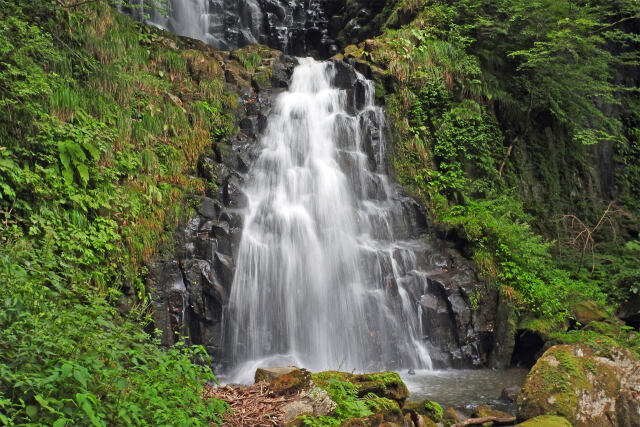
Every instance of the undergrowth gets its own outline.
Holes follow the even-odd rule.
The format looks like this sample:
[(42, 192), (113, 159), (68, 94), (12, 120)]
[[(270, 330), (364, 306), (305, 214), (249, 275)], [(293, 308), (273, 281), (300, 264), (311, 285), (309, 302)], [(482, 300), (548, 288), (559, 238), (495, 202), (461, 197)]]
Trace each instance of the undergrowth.
[(204, 193), (207, 183), (188, 174), (205, 148), (234, 130), (228, 113), (237, 101), (226, 89), (223, 73), (213, 51), (194, 49), (177, 38), (133, 22), (102, 1), (71, 3), (0, 0), (0, 244), (3, 248), (0, 260), (0, 425), (207, 425), (220, 422), (228, 406), (220, 401), (202, 402), (202, 385), (214, 380), (203, 348), (179, 346), (166, 351), (142, 329), (148, 324), (148, 301), (143, 282), (146, 261), (172, 252), (172, 231), (188, 213), (186, 195)]

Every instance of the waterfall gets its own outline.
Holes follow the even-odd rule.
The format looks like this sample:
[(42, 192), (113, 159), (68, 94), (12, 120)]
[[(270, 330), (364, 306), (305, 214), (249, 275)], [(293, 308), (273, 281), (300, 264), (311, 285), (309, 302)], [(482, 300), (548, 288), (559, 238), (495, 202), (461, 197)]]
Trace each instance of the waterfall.
[(155, 0), (134, 0), (123, 6), (121, 1), (112, 0), (121, 12), (129, 14), (139, 20), (179, 35), (198, 39), (218, 49), (231, 50), (251, 44), (260, 43), (293, 55), (307, 55), (316, 54), (323, 57), (330, 56), (338, 51), (334, 41), (328, 35), (328, 18), (325, 13), (325, 4), (317, 0)]
[(374, 105), (374, 85), (357, 73), (356, 84), (360, 91), (339, 89), (333, 84), (338, 77), (337, 64), (305, 58), (294, 70), (289, 90), (278, 97), (260, 146), (259, 156), (252, 166), (243, 189), (248, 199), (242, 236), (236, 259), (236, 271), (224, 317), (226, 348), (237, 371), (252, 376), (251, 364), (273, 365), (294, 364), (313, 370), (338, 369), (350, 371), (431, 367), (431, 361), (424, 343), (418, 314), (419, 304), (405, 288), (417, 282), (424, 290), (425, 275), (416, 273), (423, 269), (426, 244), (415, 239), (416, 229), (405, 198), (398, 196), (388, 181), (385, 168), (386, 147), (383, 110)]

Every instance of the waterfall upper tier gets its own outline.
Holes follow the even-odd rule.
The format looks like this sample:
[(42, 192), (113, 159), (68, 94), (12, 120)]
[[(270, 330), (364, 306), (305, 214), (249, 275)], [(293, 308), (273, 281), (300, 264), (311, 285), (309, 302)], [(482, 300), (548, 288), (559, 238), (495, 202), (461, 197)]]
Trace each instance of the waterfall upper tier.
[(154, 0), (130, 1), (127, 7), (119, 6), (120, 10), (142, 21), (182, 36), (198, 39), (218, 49), (230, 50), (256, 43), (263, 44), (291, 55), (327, 58), (337, 53), (346, 44), (362, 40), (373, 32), (379, 30), (381, 23), (376, 24), (374, 17), (380, 16), (387, 0), (359, 0), (348, 2), (344, 0)]

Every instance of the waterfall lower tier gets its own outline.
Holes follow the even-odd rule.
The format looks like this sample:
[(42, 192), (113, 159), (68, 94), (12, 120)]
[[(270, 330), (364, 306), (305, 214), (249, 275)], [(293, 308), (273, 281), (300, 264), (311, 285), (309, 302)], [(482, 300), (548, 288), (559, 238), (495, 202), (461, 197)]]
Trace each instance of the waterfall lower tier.
[(420, 283), (427, 289), (422, 255), (427, 249), (423, 242), (401, 240), (420, 233), (418, 224), (405, 223), (411, 218), (403, 210), (407, 207), (393, 197), (384, 168), (386, 146), (383, 111), (373, 104), (373, 84), (358, 74), (353, 102), (347, 99), (348, 92), (335, 86), (335, 63), (302, 59), (294, 71), (289, 90), (278, 97), (265, 134), (261, 141), (261, 152), (250, 173), (244, 191), (248, 200), (242, 237), (237, 256), (235, 276), (225, 316), (226, 346), (234, 365), (278, 355), (291, 358), (301, 365), (314, 370), (337, 369), (368, 371), (386, 368), (430, 368), (431, 360), (419, 334), (418, 301), (410, 297), (405, 287)]

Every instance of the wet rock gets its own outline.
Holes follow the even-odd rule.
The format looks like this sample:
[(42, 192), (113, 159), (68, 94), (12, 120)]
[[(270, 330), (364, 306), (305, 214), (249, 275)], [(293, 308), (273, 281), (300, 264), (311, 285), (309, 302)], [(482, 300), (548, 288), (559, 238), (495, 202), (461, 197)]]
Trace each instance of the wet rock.
[(230, 176), (225, 182), (223, 188), (223, 202), (225, 206), (234, 208), (238, 209), (246, 207), (248, 200), (246, 196), (242, 190), (242, 183), (240, 178), (235, 176)]
[(200, 197), (200, 205), (198, 209), (198, 213), (207, 219), (216, 219), (221, 209), (221, 204), (216, 200), (212, 199), (208, 197)]
[(629, 325), (635, 327), (636, 329), (640, 328), (640, 294), (635, 294), (628, 299), (624, 304), (622, 304), (617, 313), (618, 317), (624, 321)]
[(234, 266), (233, 259), (229, 256), (223, 254), (217, 251), (214, 256), (214, 266), (215, 272), (222, 282), (222, 284), (227, 291), (230, 291), (233, 280), (234, 270)]
[(623, 423), (629, 418), (639, 419), (636, 414), (640, 414), (640, 402), (637, 398), (640, 392), (640, 363), (629, 350), (615, 347), (599, 353), (588, 347), (580, 345), (559, 345), (550, 348), (537, 362), (529, 374), (525, 384), (518, 398), (518, 418), (524, 420), (546, 414), (553, 413), (566, 417), (575, 427), (633, 425)]
[(148, 265), (149, 272), (146, 279), (146, 285), (151, 295), (151, 300), (153, 308), (153, 315), (154, 325), (162, 331), (162, 344), (169, 346), (174, 344), (179, 336), (186, 332), (183, 328), (186, 315), (186, 310), (188, 295), (183, 279), (179, 264), (176, 262), (155, 262)]
[(226, 301), (226, 292), (215, 276), (208, 261), (199, 259), (186, 260), (183, 267), (185, 272), (186, 286), (189, 293), (189, 304), (194, 313), (201, 318), (206, 318), (205, 308), (206, 294), (214, 297), (220, 306)]
[(514, 352), (515, 344), (515, 340), (517, 329), (517, 320), (518, 316), (513, 306), (501, 296), (497, 308), (495, 323), (495, 331), (493, 347), (489, 361), (489, 367), (496, 369), (507, 369), (511, 364), (512, 356)]
[(516, 402), (517, 400), (518, 395), (521, 389), (521, 387), (517, 386), (509, 386), (511, 387), (506, 387), (502, 390), (500, 398), (504, 401), (507, 402)]
[(300, 369), (299, 368), (291, 366), (289, 367), (285, 367), (263, 368), (258, 368), (254, 376), (254, 380), (257, 384), (257, 382), (266, 381), (270, 381), (282, 375), (290, 373)]
[(333, 61), (334, 72), (334, 76), (333, 85), (339, 89), (352, 90), (356, 81), (356, 75), (352, 67), (345, 63), (341, 61)]
[(257, 134), (257, 118), (253, 117), (246, 117), (240, 121), (239, 126), (242, 132), (251, 138), (256, 138)]

